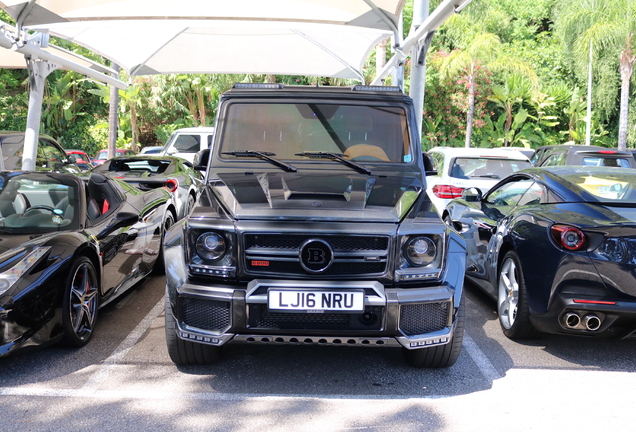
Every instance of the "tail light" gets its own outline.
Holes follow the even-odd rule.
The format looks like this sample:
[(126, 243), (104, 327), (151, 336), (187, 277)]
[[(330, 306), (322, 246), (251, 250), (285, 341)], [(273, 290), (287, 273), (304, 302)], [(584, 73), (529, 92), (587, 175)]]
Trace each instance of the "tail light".
[(450, 185), (435, 185), (432, 190), (433, 193), (437, 198), (446, 199), (461, 198), (464, 188), (454, 186)]
[(563, 225), (553, 225), (550, 229), (551, 235), (556, 244), (560, 247), (572, 251), (581, 250), (585, 243), (585, 234), (579, 229), (571, 226)]
[(164, 186), (165, 187), (171, 192), (173, 193), (177, 191), (179, 185), (177, 180), (175, 179), (169, 179), (165, 181)]

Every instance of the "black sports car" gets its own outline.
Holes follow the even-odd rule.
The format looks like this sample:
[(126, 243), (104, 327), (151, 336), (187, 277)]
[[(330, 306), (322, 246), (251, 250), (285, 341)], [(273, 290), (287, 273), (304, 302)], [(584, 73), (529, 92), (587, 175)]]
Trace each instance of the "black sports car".
[(179, 157), (169, 156), (140, 155), (113, 158), (94, 168), (92, 172), (107, 172), (113, 176), (129, 183), (144, 191), (165, 186), (175, 195), (176, 215), (178, 220), (189, 214), (201, 192), (202, 184), (202, 175), (191, 167), (191, 163)]
[(452, 200), (442, 217), (463, 235), (467, 244), (467, 277), (497, 300), (499, 318), (504, 334), (513, 339), (536, 337), (542, 332), (585, 335), (631, 336), (636, 330), (636, 170), (624, 168), (592, 167), (570, 167), (536, 168), (520, 171), (501, 181), (484, 196), (475, 188), (465, 190), (462, 199)]
[(34, 172), (0, 172), (0, 358), (19, 349), (63, 340), (71, 346), (82, 347), (89, 341), (96, 323), (98, 308), (108, 303), (128, 289), (163, 262), (161, 255), (163, 234), (175, 219), (175, 208), (171, 194), (163, 188), (143, 192), (123, 182), (95, 172), (86, 181), (69, 174)]

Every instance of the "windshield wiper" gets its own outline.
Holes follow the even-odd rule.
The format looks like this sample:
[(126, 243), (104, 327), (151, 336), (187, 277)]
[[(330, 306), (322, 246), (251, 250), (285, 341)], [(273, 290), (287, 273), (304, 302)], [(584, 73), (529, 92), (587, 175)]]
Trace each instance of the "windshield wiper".
[(332, 160), (336, 160), (364, 174), (371, 175), (373, 171), (359, 164), (353, 162), (344, 158), (346, 156), (345, 154), (326, 152), (301, 152), (294, 155), (301, 156), (317, 158), (326, 158)]
[(272, 157), (270, 156), (275, 156), (277, 154), (270, 152), (266, 152), (250, 150), (239, 150), (241, 151), (223, 152), (221, 153), (227, 155), (232, 155), (238, 157), (255, 157), (260, 159), (265, 160), (289, 172), (297, 172), (297, 168)]

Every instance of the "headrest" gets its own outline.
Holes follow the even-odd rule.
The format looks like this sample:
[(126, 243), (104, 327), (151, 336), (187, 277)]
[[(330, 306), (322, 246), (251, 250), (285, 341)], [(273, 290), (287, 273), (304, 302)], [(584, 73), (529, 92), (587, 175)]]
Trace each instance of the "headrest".
[(92, 172), (89, 179), (89, 182), (97, 183), (101, 184), (102, 183), (106, 183), (107, 181), (107, 179), (103, 174), (95, 172)]

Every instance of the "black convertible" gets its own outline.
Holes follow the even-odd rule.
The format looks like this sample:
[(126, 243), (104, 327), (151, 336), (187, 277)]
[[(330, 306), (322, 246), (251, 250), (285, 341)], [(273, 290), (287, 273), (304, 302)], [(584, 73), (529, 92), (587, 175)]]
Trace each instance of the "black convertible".
[(190, 213), (202, 189), (202, 176), (198, 171), (194, 170), (189, 162), (179, 157), (168, 156), (139, 155), (113, 158), (94, 168), (93, 172), (107, 173), (116, 178), (121, 179), (134, 186), (144, 191), (160, 187), (165, 187), (171, 191), (175, 197), (176, 215), (177, 220), (181, 219)]
[(467, 245), (467, 277), (497, 300), (499, 318), (504, 334), (513, 339), (533, 338), (544, 332), (593, 336), (600, 335), (620, 337), (632, 336), (636, 329), (636, 170), (623, 168), (591, 167), (529, 168), (507, 177), (484, 196), (475, 188), (465, 190), (462, 199), (452, 200), (442, 217), (464, 235)]
[(95, 172), (86, 180), (67, 174), (28, 172), (0, 172), (0, 358), (16, 350), (62, 340), (71, 346), (82, 347), (89, 341), (96, 323), (98, 309), (120, 295), (163, 262), (161, 255), (163, 234), (175, 219), (175, 208), (170, 193), (162, 188), (143, 192), (125, 183)]

